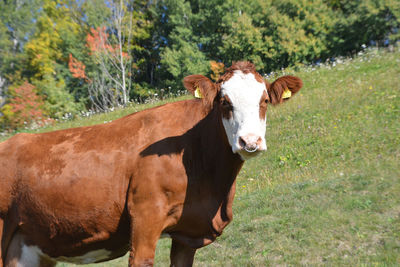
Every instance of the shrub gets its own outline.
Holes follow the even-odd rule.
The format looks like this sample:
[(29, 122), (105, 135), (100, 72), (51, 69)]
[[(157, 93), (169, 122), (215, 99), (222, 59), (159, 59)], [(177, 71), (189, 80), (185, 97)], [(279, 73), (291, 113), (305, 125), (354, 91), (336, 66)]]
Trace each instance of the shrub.
[(10, 98), (8, 99), (8, 103), (1, 108), (3, 115), (0, 119), (0, 121), (3, 125), (4, 128), (9, 128), (13, 129), (20, 128), (24, 126), (28, 126), (34, 123), (39, 124), (37, 125), (42, 126), (53, 121), (46, 114), (43, 108), (44, 104), (43, 98), (36, 93), (35, 86), (25, 81), (22, 85), (9, 89)]

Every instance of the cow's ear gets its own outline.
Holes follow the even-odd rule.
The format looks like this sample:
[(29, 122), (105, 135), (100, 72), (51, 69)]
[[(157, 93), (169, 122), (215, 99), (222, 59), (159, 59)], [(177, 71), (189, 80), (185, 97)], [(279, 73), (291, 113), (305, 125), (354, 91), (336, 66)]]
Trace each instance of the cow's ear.
[(201, 98), (203, 102), (206, 106), (211, 108), (213, 104), (215, 98), (217, 94), (217, 87), (211, 80), (206, 77), (202, 75), (192, 75), (188, 76), (183, 79), (183, 83), (186, 89), (190, 92), (197, 98)]
[(303, 84), (301, 79), (297, 77), (291, 76), (286, 76), (280, 77), (271, 84), (267, 83), (266, 81), (268, 93), (270, 100), (270, 102), (274, 105), (279, 104), (289, 99), (296, 93), (300, 90)]

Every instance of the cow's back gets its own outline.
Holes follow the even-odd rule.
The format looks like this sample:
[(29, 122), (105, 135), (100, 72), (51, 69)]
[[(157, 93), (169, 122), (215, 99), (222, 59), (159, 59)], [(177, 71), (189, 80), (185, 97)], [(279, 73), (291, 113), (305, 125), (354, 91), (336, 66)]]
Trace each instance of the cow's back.
[[(2, 186), (0, 192), (0, 211), (3, 211), (5, 203), (9, 201), (10, 191), (26, 190), (38, 190), (42, 188), (47, 192), (56, 191), (62, 195), (73, 195), (83, 191), (87, 193), (92, 193), (96, 191), (103, 191), (98, 187), (106, 184), (115, 187), (127, 187), (127, 181), (121, 181), (122, 178), (129, 178), (138, 161), (140, 152), (150, 145), (167, 137), (178, 136), (184, 133), (196, 123), (194, 116), (187, 116), (188, 112), (193, 112), (193, 101), (181, 101), (132, 114), (112, 122), (104, 124), (69, 129), (37, 134), (20, 133), (1, 143), (0, 144), (0, 182)], [(74, 185), (80, 188), (74, 191)]]

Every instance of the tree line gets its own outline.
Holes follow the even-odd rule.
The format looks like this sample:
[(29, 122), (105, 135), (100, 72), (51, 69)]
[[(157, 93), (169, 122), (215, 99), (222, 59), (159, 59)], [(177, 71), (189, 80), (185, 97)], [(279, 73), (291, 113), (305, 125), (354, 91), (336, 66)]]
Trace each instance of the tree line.
[(42, 125), (89, 109), (103, 111), (126, 105), (131, 101), (143, 101), (156, 94), (173, 94), (183, 89), (181, 83), (183, 77), (190, 74), (204, 74), (216, 79), (232, 61), (251, 60), (262, 74), (284, 67), (321, 61), (340, 55), (349, 55), (358, 51), (365, 45), (390, 45), (400, 39), (400, 1), (394, 0), (143, 0), (0, 0), (0, 121), (2, 129), (11, 129), (34, 123)]

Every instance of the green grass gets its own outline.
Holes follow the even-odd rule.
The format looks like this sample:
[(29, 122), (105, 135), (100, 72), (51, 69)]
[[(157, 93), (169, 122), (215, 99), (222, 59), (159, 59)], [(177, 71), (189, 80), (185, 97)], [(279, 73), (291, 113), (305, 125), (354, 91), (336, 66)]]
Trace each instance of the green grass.
[[(276, 266), (283, 265), (296, 266), (300, 265), (323, 266), (395, 266), (400, 264), (400, 52), (388, 53), (381, 51), (373, 51), (333, 67), (323, 66), (315, 69), (305, 68), (293, 73), (304, 80), (304, 89), (290, 101), (279, 107), (268, 109), (267, 136), (268, 151), (258, 158), (248, 161), (239, 175), (234, 210), (234, 220), (216, 242), (198, 251), (195, 258), (195, 266)], [(125, 114), (125, 109), (117, 112), (57, 125), (57, 129), (108, 121)], [(170, 240), (164, 239), (159, 242), (156, 258), (156, 266), (169, 266)], [(97, 266), (127, 266), (126, 257)], [(66, 263), (58, 266), (71, 266)]]

